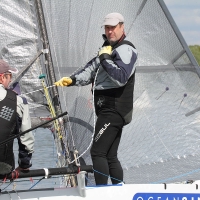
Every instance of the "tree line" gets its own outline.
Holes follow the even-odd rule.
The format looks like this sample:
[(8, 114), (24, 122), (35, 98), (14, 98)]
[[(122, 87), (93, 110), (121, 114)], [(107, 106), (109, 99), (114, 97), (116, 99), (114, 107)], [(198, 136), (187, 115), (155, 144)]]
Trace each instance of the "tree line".
[(200, 45), (193, 45), (189, 46), (190, 49), (195, 58), (198, 63), (199, 67), (200, 65)]

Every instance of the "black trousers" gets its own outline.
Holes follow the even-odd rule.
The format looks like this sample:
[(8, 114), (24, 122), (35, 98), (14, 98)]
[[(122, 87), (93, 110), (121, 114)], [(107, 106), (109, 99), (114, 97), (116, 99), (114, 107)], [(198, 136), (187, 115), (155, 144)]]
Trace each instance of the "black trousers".
[(117, 152), (121, 137), (122, 131), (122, 130), (124, 123), (123, 119), (119, 114), (114, 111), (106, 109), (103, 109), (98, 115), (97, 121), (96, 123), (94, 139), (93, 144), (91, 150), (91, 155), (93, 163), (93, 166), (94, 170), (99, 172), (100, 173), (94, 172), (95, 180), (97, 185), (107, 184), (108, 180), (108, 176), (110, 175), (112, 183), (116, 184), (123, 181), (123, 171), (120, 163), (117, 157)]

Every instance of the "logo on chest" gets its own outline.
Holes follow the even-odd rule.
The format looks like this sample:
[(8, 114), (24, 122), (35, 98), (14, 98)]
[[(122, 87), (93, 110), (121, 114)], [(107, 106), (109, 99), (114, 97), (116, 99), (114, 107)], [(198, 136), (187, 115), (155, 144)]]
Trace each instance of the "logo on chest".
[(2, 118), (8, 121), (10, 121), (11, 118), (14, 112), (14, 110), (8, 107), (4, 106), (3, 106), (0, 112), (0, 118)]
[(100, 96), (97, 102), (97, 105), (100, 107), (105, 104), (105, 98), (102, 96)]

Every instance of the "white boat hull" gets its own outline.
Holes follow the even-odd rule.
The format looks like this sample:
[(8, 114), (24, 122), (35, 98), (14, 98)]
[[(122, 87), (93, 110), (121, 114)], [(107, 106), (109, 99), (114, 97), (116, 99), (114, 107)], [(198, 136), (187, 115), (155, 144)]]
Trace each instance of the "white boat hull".
[(20, 191), (12, 193), (0, 195), (0, 199), (5, 200), (16, 199), (27, 200), (47, 200), (82, 199), (95, 200), (93, 199), (105, 200), (109, 199), (143, 200), (198, 200), (200, 197), (200, 185), (196, 184), (124, 184), (122, 185), (111, 186), (93, 187), (86, 187), (85, 192), (86, 196), (84, 197), (80, 196), (78, 188), (57, 188), (38, 190), (33, 190), (20, 192)]

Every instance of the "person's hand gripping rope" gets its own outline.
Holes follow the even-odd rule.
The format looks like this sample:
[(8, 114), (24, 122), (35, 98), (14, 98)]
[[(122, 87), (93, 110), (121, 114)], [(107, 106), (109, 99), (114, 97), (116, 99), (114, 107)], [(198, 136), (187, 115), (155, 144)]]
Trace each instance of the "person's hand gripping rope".
[(54, 85), (59, 86), (68, 86), (72, 83), (72, 79), (69, 77), (64, 77), (62, 78), (58, 81), (54, 83)]
[[(69, 77), (64, 77), (62, 78), (58, 81), (54, 83), (54, 85), (59, 86), (68, 86), (72, 84), (72, 79)], [(101, 48), (99, 52), (99, 56), (101, 56), (103, 54), (108, 54), (110, 55), (112, 51), (112, 47), (110, 46), (105, 46)]]
[(99, 56), (101, 56), (103, 54), (107, 54), (111, 55), (112, 49), (112, 47), (110, 46), (105, 46), (101, 48), (99, 52)]

